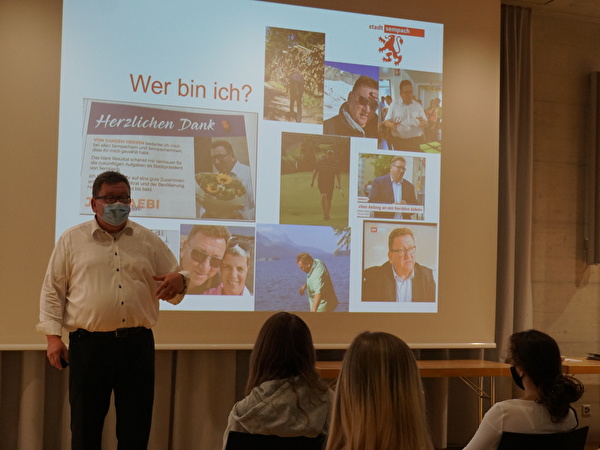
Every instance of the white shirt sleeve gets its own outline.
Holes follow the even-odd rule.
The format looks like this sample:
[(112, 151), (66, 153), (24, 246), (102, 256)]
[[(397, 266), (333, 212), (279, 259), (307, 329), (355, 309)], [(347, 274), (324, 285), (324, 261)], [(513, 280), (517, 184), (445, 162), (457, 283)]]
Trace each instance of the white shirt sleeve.
[(471, 440), (463, 450), (491, 450), (496, 448), (502, 434), (503, 424), (503, 412), (500, 403), (496, 403), (485, 415), (477, 431)]

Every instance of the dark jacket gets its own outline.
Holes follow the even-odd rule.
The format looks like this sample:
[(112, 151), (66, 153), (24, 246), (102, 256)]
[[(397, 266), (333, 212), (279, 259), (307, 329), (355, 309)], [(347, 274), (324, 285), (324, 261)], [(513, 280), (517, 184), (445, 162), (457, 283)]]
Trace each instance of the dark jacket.
[[(394, 195), (391, 178), (389, 174), (377, 178), (373, 181), (369, 197), (369, 203), (379, 203), (394, 204)], [(414, 185), (403, 178), (402, 183), (402, 198), (408, 205), (418, 205), (419, 203), (415, 191)], [(380, 218), (395, 218), (395, 213), (391, 212), (375, 212), (373, 217)], [(403, 213), (403, 219), (411, 219), (411, 214)]]
[[(382, 265), (368, 268), (363, 272), (362, 301), (385, 301), (394, 302), (396, 299), (396, 284), (391, 263), (388, 261)], [(412, 281), (412, 302), (435, 302), (435, 283), (432, 270), (415, 262), (414, 269), (414, 277)]]
[(335, 135), (357, 137), (378, 138), (377, 127), (377, 117), (375, 116), (370, 120), (367, 123), (364, 129), (364, 134), (350, 125), (342, 112), (347, 108), (347, 103), (344, 103), (340, 108), (338, 115), (324, 121), (323, 126), (323, 134), (328, 135)]

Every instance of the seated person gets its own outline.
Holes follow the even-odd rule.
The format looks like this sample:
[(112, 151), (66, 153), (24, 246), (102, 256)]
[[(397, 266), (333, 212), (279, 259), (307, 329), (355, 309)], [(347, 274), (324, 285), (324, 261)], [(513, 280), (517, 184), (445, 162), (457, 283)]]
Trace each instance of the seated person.
[(336, 391), (333, 411), (326, 450), (378, 450), (382, 449), (407, 450), (434, 450), (427, 429), (423, 390), (415, 358), (409, 347), (400, 339), (388, 333), (380, 332), (364, 332), (356, 337), (345, 354)]
[(476, 433), (464, 450), (489, 450), (497, 447), (503, 431), (522, 433), (537, 434), (550, 433), (573, 430), (578, 424), (576, 414), (569, 404), (576, 401), (583, 395), (584, 387), (579, 380), (562, 374), (562, 364), (559, 348), (554, 339), (542, 332), (535, 330), (529, 330), (513, 334), (510, 339), (509, 360), (514, 381), (519, 388), (525, 390), (521, 399), (512, 399), (497, 403), (486, 413)]
[(315, 352), (310, 331), (305, 322), (296, 315), (285, 312), (279, 312), (269, 318), (261, 329), (251, 355), (249, 374), (246, 389), (247, 396), (235, 404), (229, 416), (227, 428), (224, 435), (223, 448), (225, 448), (229, 431), (234, 431), (286, 437), (302, 436), (315, 437), (325, 433), (328, 429), (333, 393), (321, 380), (315, 368)]
[(223, 295), (248, 296), (252, 295), (245, 284), (250, 264), (251, 252), (249, 244), (245, 242), (235, 240), (231, 240), (226, 248), (221, 265), (220, 270), (221, 284), (206, 291), (204, 295)]

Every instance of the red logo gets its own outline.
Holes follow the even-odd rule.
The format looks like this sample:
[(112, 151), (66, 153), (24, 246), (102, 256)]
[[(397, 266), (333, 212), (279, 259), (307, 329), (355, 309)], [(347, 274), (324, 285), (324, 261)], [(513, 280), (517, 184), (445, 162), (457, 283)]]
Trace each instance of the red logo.
[(393, 34), (378, 38), (379, 42), (385, 44), (377, 50), (381, 53), (384, 53), (383, 62), (390, 62), (394, 59), (394, 65), (398, 66), (402, 60), (401, 49), (401, 45), (403, 44), (403, 40), (401, 36)]

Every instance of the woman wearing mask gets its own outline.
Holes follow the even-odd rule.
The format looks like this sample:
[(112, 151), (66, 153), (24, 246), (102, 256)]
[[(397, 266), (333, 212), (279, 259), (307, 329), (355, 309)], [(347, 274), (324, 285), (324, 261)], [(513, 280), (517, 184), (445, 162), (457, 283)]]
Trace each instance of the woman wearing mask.
[(535, 330), (529, 330), (513, 334), (510, 339), (509, 359), (513, 378), (518, 387), (524, 391), (522, 397), (497, 403), (487, 412), (475, 435), (464, 450), (489, 450), (497, 448), (503, 431), (520, 433), (539, 434), (566, 431), (576, 428), (578, 424), (575, 412), (570, 405), (582, 396), (584, 388), (580, 380), (563, 375), (561, 358), (558, 346), (554, 339), (545, 333)]

